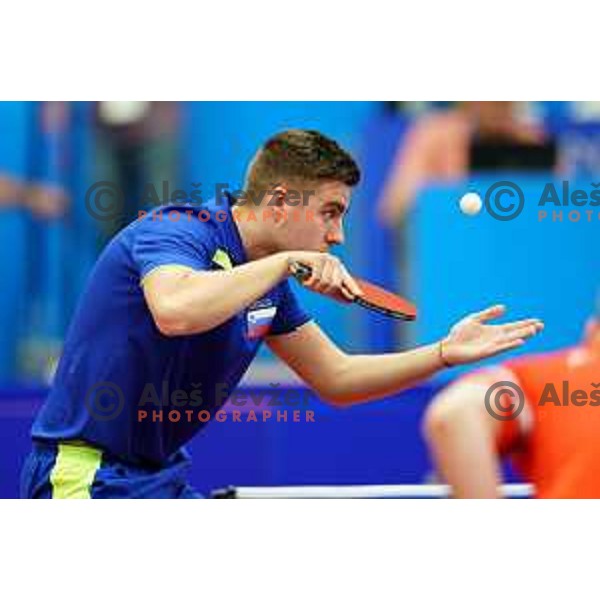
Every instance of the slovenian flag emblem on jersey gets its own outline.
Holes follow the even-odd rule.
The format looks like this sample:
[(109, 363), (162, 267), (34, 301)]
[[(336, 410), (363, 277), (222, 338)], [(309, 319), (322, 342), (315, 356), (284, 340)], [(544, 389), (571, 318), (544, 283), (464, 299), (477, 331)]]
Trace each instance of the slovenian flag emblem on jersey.
[(248, 339), (253, 340), (259, 339), (265, 336), (269, 330), (273, 319), (277, 311), (277, 307), (273, 306), (268, 307), (252, 308), (248, 311), (247, 316)]

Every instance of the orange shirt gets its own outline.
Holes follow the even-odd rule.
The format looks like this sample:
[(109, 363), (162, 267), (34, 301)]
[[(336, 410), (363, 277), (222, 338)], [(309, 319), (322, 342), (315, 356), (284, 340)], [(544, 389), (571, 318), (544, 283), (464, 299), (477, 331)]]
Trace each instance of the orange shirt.
[(583, 345), (568, 350), (513, 360), (506, 365), (516, 376), (528, 402), (532, 418), (525, 440), (513, 453), (515, 464), (525, 478), (535, 486), (537, 498), (600, 498), (600, 353), (591, 351)]

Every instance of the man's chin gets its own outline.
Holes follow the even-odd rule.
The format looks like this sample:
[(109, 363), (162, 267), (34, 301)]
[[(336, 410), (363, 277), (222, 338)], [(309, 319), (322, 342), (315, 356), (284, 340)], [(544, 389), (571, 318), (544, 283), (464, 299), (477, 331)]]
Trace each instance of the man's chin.
[(305, 245), (297, 245), (297, 246), (285, 248), (285, 251), (291, 251), (312, 252), (329, 253), (330, 249), (328, 247), (318, 246), (313, 247)]

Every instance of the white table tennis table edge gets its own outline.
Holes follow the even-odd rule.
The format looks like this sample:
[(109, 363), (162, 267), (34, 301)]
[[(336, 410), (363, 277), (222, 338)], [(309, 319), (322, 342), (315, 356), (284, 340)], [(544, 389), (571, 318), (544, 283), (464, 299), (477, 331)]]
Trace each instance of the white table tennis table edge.
[[(450, 486), (438, 484), (415, 484), (413, 485), (350, 485), (328, 486), (285, 486), (263, 487), (233, 487), (236, 497), (242, 499), (257, 499), (266, 498), (279, 499), (302, 498), (409, 498), (444, 498), (450, 495)], [(533, 495), (533, 486), (529, 484), (508, 484), (501, 487), (502, 496), (509, 498), (527, 498)]]

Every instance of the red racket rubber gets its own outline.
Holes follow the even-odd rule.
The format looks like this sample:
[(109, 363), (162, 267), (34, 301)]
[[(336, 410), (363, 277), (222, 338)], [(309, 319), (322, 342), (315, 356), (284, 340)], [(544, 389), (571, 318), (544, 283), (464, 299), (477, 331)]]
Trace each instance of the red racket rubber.
[[(352, 301), (347, 298), (340, 292), (330, 296), (338, 301), (346, 303), (354, 303), (368, 309), (393, 318), (409, 321), (415, 320), (417, 316), (417, 310), (414, 304), (403, 298), (377, 285), (362, 279), (354, 277), (354, 279), (363, 292), (363, 297), (355, 297)], [(292, 272), (295, 278), (301, 283), (305, 282), (312, 274), (312, 269), (306, 265), (299, 263), (292, 264)]]

